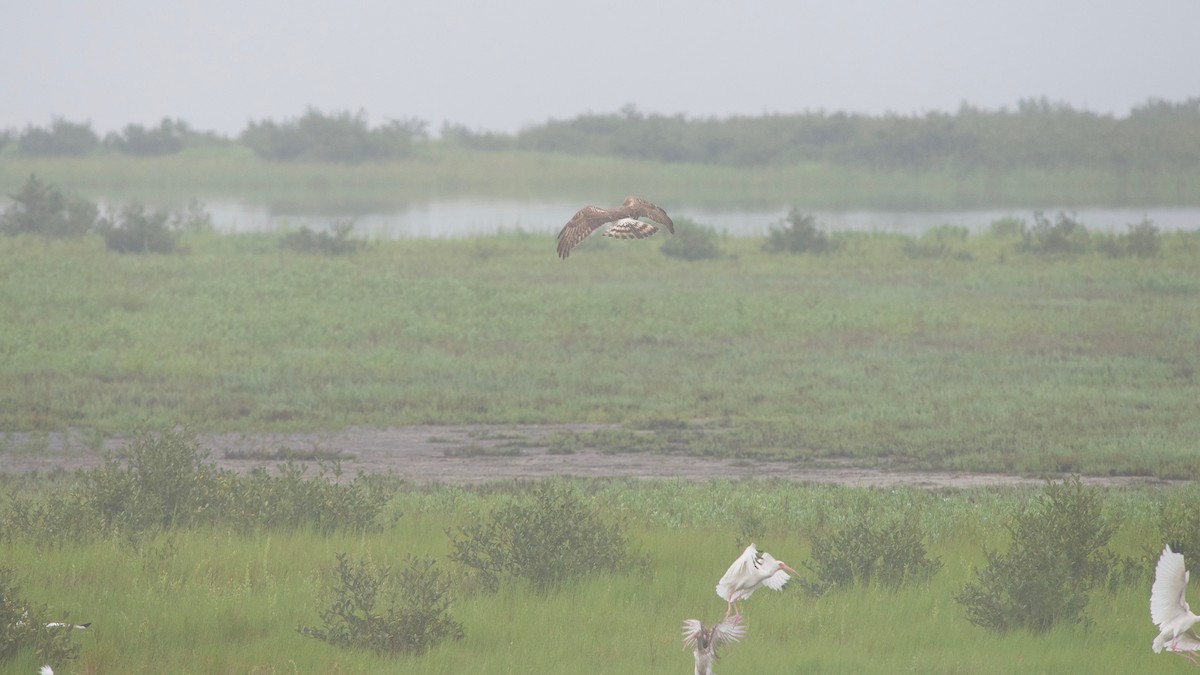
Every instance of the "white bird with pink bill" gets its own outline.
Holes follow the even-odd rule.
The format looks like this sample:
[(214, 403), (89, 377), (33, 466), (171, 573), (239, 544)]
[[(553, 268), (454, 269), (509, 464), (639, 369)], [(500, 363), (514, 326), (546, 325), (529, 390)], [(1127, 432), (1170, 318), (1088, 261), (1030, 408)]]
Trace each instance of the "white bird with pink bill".
[(727, 602), (726, 620), (732, 613), (739, 617), (741, 613), (737, 603), (750, 597), (756, 589), (762, 586), (778, 591), (784, 587), (790, 578), (789, 574), (798, 575), (796, 571), (782, 561), (775, 559), (770, 553), (758, 551), (756, 545), (751, 543), (720, 579), (716, 587), (716, 593)]

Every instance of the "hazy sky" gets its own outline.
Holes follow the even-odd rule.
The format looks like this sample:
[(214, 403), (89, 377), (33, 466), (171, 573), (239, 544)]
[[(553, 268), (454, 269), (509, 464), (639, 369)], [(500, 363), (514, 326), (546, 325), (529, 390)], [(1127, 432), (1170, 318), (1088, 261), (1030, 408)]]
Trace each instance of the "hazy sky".
[(1177, 101), (1200, 96), (1200, 3), (1195, 0), (819, 0), (681, 0), (540, 0), (529, 2), (362, 0), (315, 2), (296, 0), (108, 0), (104, 1), (18, 0), (5, 9), (0, 47), (0, 129), (46, 124), (55, 116), (90, 122), (101, 134), (131, 123), (154, 124), (164, 117), (182, 118), (198, 129), (236, 135), (253, 119), (289, 120), (312, 106), (326, 112), (365, 111), (372, 123), (411, 116), (427, 121), (435, 133), (445, 119), (475, 129), (503, 131), (589, 112), (612, 112), (631, 102), (643, 111), (701, 117), (817, 110), (907, 114), (956, 110), (963, 101), (986, 109), (1013, 108), (1021, 98), (1043, 97), (1079, 108), (1122, 115), (1151, 97)]

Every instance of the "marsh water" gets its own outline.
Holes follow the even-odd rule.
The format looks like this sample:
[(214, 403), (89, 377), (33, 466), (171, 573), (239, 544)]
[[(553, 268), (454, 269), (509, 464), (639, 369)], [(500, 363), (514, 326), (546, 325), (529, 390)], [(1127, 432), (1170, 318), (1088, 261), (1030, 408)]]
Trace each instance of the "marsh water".
[[(215, 200), (203, 201), (216, 227), (221, 232), (287, 231), (306, 227), (321, 231), (339, 222), (352, 221), (357, 235), (384, 239), (462, 237), (510, 232), (555, 233), (582, 204), (564, 200), (488, 199), (457, 198), (431, 201), (396, 209), (316, 213), (273, 208), (261, 203)], [(1161, 231), (1200, 229), (1200, 208), (1151, 207), (1145, 208), (1015, 208), (942, 211), (887, 211), (879, 210), (809, 211), (826, 230), (876, 231), (918, 235), (933, 227), (955, 224), (974, 232), (986, 231), (994, 221), (1012, 217), (1032, 224), (1035, 211), (1041, 211), (1052, 220), (1061, 212), (1068, 214), (1092, 231), (1125, 232), (1128, 226), (1149, 219)], [(687, 219), (732, 236), (763, 236), (786, 217), (790, 207), (783, 205), (721, 209), (683, 205), (667, 206), (673, 219)]]

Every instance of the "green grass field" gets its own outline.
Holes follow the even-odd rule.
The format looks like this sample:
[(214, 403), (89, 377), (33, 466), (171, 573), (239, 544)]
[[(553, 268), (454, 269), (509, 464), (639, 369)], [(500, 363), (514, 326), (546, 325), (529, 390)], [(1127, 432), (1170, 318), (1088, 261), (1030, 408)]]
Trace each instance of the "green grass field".
[[(1046, 633), (994, 633), (970, 624), (953, 597), (983, 561), (982, 549), (1007, 547), (1002, 520), (1031, 494), (1017, 489), (932, 493), (916, 489), (885, 491), (763, 483), (595, 482), (588, 489), (592, 503), (629, 521), (633, 548), (648, 561), (629, 573), (595, 575), (542, 595), (516, 582), (491, 595), (457, 583), (450, 613), (464, 624), (465, 639), (440, 645), (422, 656), (385, 656), (342, 650), (296, 633), (297, 626), (316, 624), (327, 572), (337, 551), (397, 566), (409, 553), (438, 556), (446, 567), (447, 529), (507, 496), (506, 486), (478, 493), (452, 488), (400, 491), (392, 505), (405, 515), (381, 533), (352, 535), (265, 532), (250, 536), (205, 529), (49, 549), (25, 540), (6, 542), (2, 563), (17, 570), (24, 596), (94, 627), (74, 635), (82, 650), (76, 662), (55, 665), (57, 673), (363, 673), (690, 673), (691, 655), (681, 650), (678, 627), (684, 618), (719, 619), (725, 608), (712, 586), (744, 545), (747, 521), (763, 523), (756, 540), (805, 574), (809, 537), (821, 514), (858, 500), (898, 509), (918, 503), (932, 553), (945, 567), (927, 584), (893, 590), (874, 585), (837, 588), (816, 599), (794, 582), (782, 594), (763, 590), (743, 604), (750, 635), (724, 653), (720, 673), (847, 673), (908, 671), (930, 673), (1183, 672), (1184, 659), (1149, 651), (1155, 632), (1148, 615), (1149, 577), (1112, 590), (1094, 591), (1087, 609), (1090, 624), (1061, 625)], [(1104, 516), (1120, 524), (1113, 546), (1122, 553), (1145, 559), (1161, 546), (1155, 518), (1164, 490), (1109, 490)], [(5, 672), (32, 673), (39, 660), (27, 652), (5, 666)]]
[(724, 239), (722, 259), (688, 263), (659, 254), (660, 237), (645, 243), (590, 241), (566, 262), (555, 258), (552, 237), (516, 234), (466, 240), (377, 242), (350, 256), (328, 257), (280, 250), (277, 236), (190, 236), (180, 256), (125, 256), (106, 251), (99, 237), (57, 242), (25, 237), (0, 239), (0, 346), (0, 431), (79, 430), (98, 435), (126, 435), (139, 425), (187, 424), (200, 431), (312, 430), (431, 423), (607, 422), (656, 434), (601, 434), (561, 439), (564, 449), (583, 443), (625, 451), (665, 449), (709, 455), (814, 460), (843, 457), (860, 464), (982, 471), (1111, 473), (1195, 478), (1200, 472), (1195, 442), (1200, 436), (1200, 244), (1193, 233), (1167, 234), (1157, 259), (1111, 258), (1096, 254), (1054, 259), (1016, 251), (1014, 240), (980, 234), (956, 245), (956, 256), (910, 258), (900, 236), (854, 235), (836, 253), (820, 256), (770, 255), (751, 239)]

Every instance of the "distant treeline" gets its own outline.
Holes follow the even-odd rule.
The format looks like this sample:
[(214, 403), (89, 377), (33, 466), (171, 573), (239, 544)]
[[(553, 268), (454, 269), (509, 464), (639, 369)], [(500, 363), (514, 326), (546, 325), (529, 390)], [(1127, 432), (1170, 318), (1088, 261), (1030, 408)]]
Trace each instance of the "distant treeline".
[(267, 160), (357, 162), (408, 157), (424, 144), (450, 144), (481, 151), (517, 150), (628, 157), (654, 161), (745, 166), (802, 163), (820, 163), (862, 168), (1012, 169), (1022, 167), (1063, 168), (1083, 167), (1146, 171), (1200, 169), (1200, 97), (1177, 103), (1153, 99), (1120, 117), (1081, 110), (1043, 99), (1021, 100), (1015, 109), (984, 110), (964, 105), (955, 113), (874, 116), (859, 114), (818, 112), (704, 119), (643, 113), (631, 105), (615, 113), (581, 115), (567, 120), (553, 120), (510, 134), (472, 130), (462, 125), (444, 124), (438, 139), (431, 138), (424, 121), (406, 118), (371, 127), (363, 113), (323, 113), (314, 109), (288, 122), (252, 121), (235, 139), (194, 131), (182, 120), (165, 119), (158, 127), (129, 126), (102, 139), (87, 124), (57, 119), (48, 127), (29, 126), (25, 130), (0, 132), (0, 148), (27, 156), (84, 155), (104, 150), (134, 155), (174, 154), (193, 144), (242, 144)]

